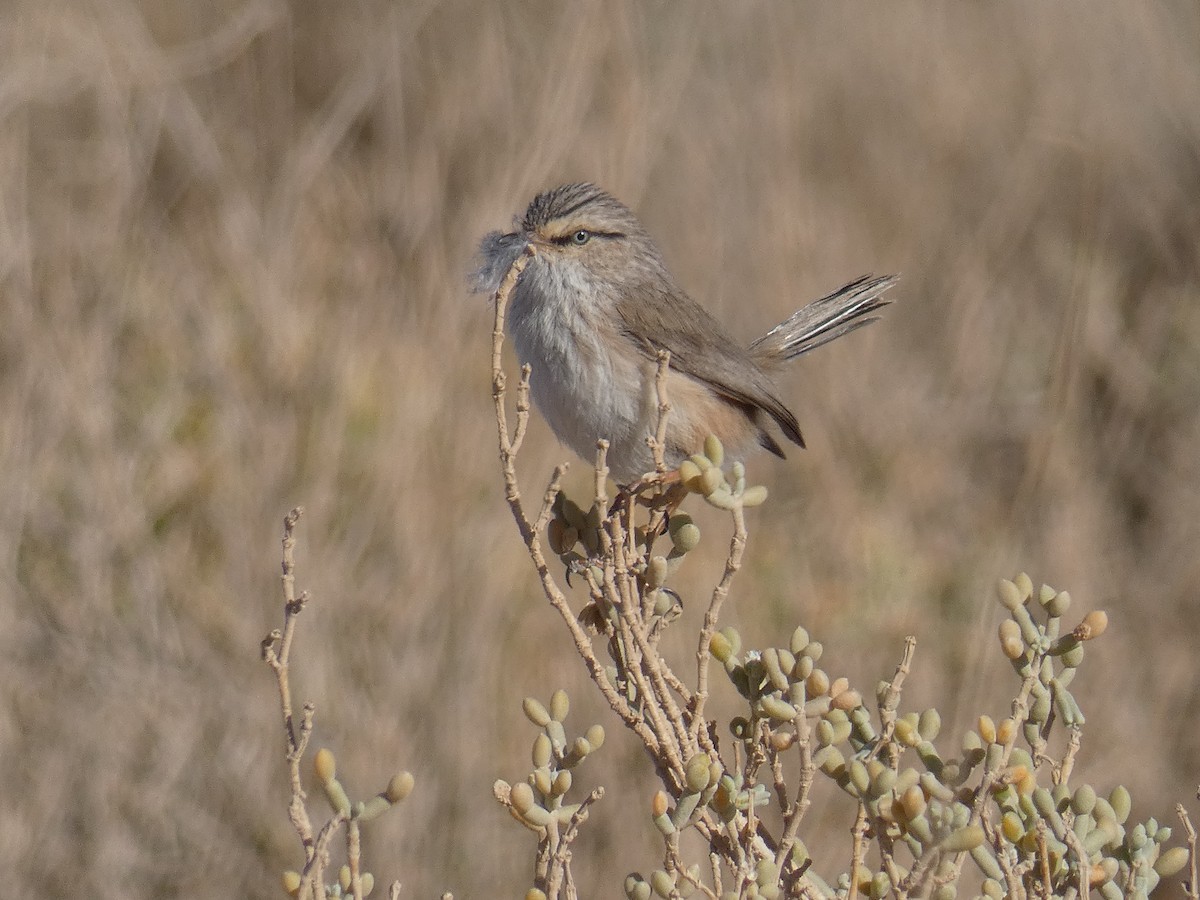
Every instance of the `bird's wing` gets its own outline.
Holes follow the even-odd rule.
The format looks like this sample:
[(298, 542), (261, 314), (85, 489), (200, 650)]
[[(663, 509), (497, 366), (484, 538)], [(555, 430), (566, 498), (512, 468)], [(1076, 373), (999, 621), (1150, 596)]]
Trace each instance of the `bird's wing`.
[(672, 368), (708, 385), (718, 394), (736, 403), (763, 410), (773, 418), (789, 439), (804, 447), (803, 440), (795, 417), (774, 394), (771, 381), (747, 351), (736, 344), (719, 323), (702, 307), (679, 290), (668, 292), (665, 287), (646, 285), (640, 289), (627, 292), (617, 303), (618, 319), (623, 332), (645, 354), (653, 360), (659, 349), (669, 350)]

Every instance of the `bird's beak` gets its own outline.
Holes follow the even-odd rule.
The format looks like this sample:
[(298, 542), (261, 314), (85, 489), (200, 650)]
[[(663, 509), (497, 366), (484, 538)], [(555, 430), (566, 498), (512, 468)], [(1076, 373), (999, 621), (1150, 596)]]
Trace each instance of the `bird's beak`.
[(522, 232), (502, 233), (497, 231), (487, 234), (482, 240), (477, 258), (479, 265), (474, 274), (474, 285), (477, 292), (490, 293), (495, 291), (504, 275), (529, 243), (528, 236)]
[(523, 232), (501, 233), (495, 232), (487, 236), (491, 245), (497, 252), (515, 255), (520, 253), (527, 241)]

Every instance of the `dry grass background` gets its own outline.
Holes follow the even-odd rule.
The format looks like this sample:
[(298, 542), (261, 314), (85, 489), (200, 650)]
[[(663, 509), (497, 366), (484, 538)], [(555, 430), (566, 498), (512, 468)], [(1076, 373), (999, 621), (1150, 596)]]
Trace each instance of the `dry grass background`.
[[(279, 897), (277, 873), (299, 859), (285, 816), (281, 733), (258, 639), (279, 622), (278, 543), (283, 513), (303, 502), (299, 580), (316, 598), (301, 627), (296, 693), (318, 703), (318, 743), (334, 747), (352, 790), (372, 792), (399, 766), (417, 774), (417, 793), (368, 833), (367, 856), (379, 876), (404, 880), (406, 895), (511, 896), (528, 885), (531, 838), (489, 800), (491, 780), (523, 773), (532, 732), (519, 715), (520, 697), (568, 687), (581, 729), (601, 714), (523, 557), (500, 492), (487, 378), (489, 310), (463, 286), (478, 236), (509, 221), (537, 190), (568, 179), (596, 179), (641, 212), (683, 284), (748, 340), (804, 301), (867, 271), (905, 273), (886, 322), (799, 363), (786, 388), (812, 449), (751, 466), (773, 499), (752, 517), (749, 563), (726, 613), (753, 646), (781, 641), (800, 620), (826, 642), (828, 667), (869, 688), (895, 665), (904, 633), (920, 639), (908, 704), (938, 703), (956, 735), (981, 711), (1002, 714), (1009, 685), (994, 646), (993, 580), (1025, 568), (1113, 618), (1076, 685), (1089, 722), (1077, 777), (1134, 789), (1137, 815), (1167, 818), (1200, 778), (1197, 599), (1200, 580), (1200, 14), (1195, 4), (1031, 5), (538, 4), (186, 2), (7, 4), (0, 25), (0, 803), (0, 855), (10, 896)], [(613, 739), (590, 775), (611, 788), (580, 844), (576, 873), (594, 896), (616, 896), (621, 872), (654, 865), (648, 774), (629, 741)], [(539, 423), (522, 463), (531, 490), (564, 454)], [(849, 811), (817, 804), (813, 848), (842, 846)], [(707, 514), (711, 562), (694, 563), (684, 590), (700, 590), (719, 568), (725, 523)]]

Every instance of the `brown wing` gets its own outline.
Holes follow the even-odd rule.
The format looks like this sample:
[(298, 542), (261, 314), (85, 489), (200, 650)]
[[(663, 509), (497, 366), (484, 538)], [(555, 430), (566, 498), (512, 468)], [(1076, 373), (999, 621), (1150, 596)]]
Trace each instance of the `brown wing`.
[[(795, 417), (774, 394), (774, 385), (746, 350), (737, 345), (711, 315), (681, 291), (670, 291), (664, 286), (646, 284), (624, 294), (616, 306), (624, 333), (650, 358), (654, 358), (658, 349), (666, 349), (671, 353), (670, 367), (708, 385), (720, 395), (751, 410), (760, 408), (772, 417), (789, 439), (803, 447), (804, 443)], [(770, 436), (764, 434), (763, 446), (782, 456), (782, 453)]]

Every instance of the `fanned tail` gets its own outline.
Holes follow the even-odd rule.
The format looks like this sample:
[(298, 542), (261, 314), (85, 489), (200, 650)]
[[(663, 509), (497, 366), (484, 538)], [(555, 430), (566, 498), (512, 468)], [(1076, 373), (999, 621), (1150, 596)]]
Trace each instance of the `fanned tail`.
[(898, 281), (898, 276), (876, 276), (866, 275), (822, 298), (808, 304), (751, 344), (749, 349), (757, 357), (763, 360), (784, 361), (808, 352), (877, 320), (878, 316), (869, 315), (893, 301), (881, 296)]

